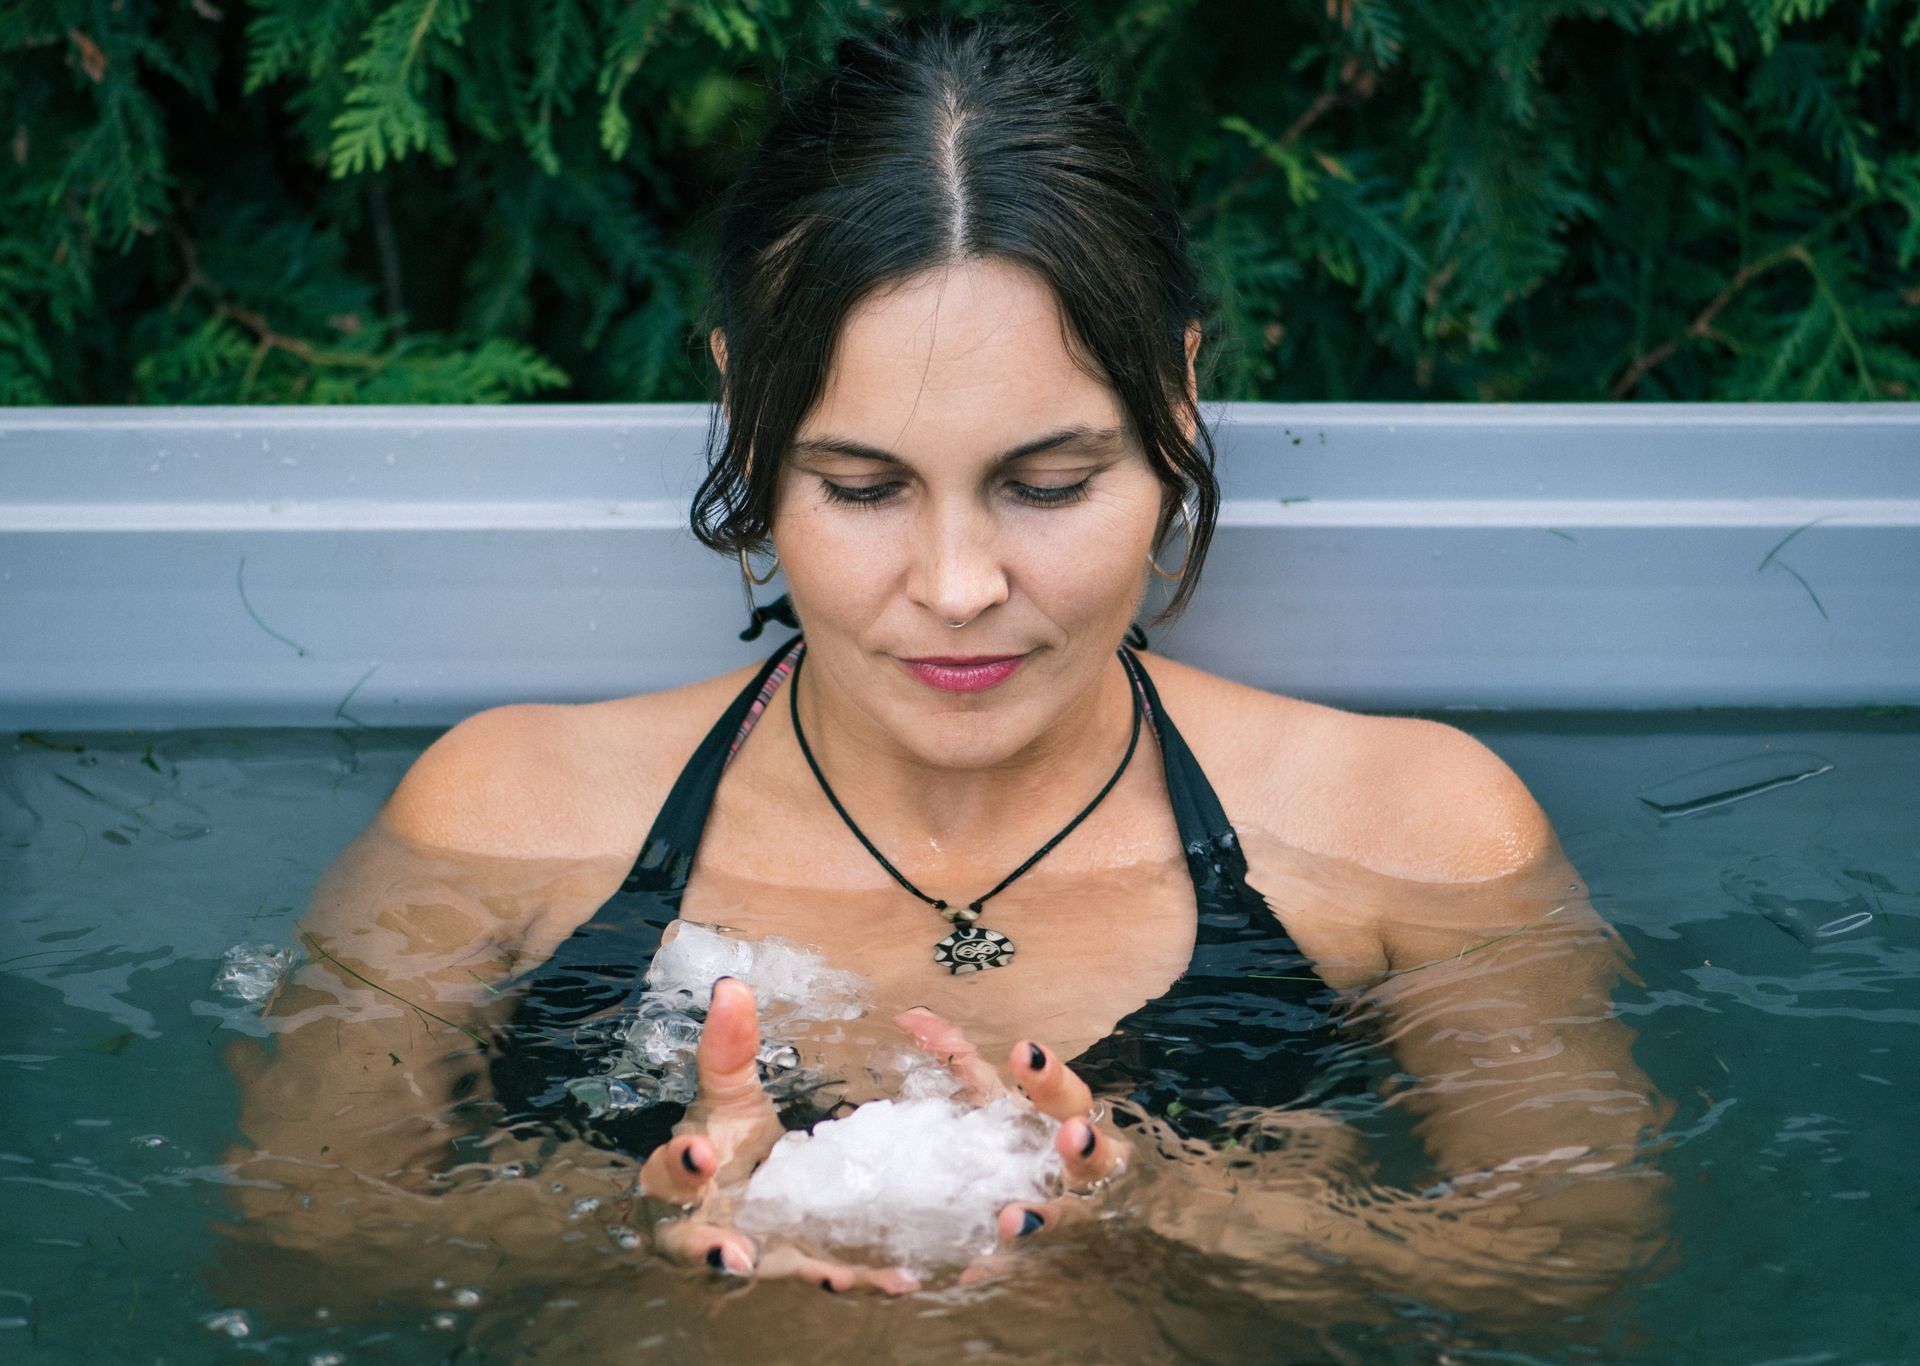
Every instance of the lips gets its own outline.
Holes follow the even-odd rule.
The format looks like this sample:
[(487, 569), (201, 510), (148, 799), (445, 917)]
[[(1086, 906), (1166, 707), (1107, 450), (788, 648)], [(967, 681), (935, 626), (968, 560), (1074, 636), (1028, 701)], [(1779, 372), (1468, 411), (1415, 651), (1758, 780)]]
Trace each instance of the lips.
[(950, 656), (904, 659), (900, 662), (910, 675), (931, 687), (945, 692), (962, 693), (983, 691), (1004, 682), (1013, 675), (1024, 661), (1026, 655), (1002, 655), (998, 656)]

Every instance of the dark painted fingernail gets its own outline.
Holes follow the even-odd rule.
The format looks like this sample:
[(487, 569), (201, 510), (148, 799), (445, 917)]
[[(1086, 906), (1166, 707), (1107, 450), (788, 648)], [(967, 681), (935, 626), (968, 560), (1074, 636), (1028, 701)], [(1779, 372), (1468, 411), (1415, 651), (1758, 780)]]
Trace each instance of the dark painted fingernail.
[(820, 1283), (822, 1289), (830, 1293), (838, 1293), (837, 1287), (834, 1284), (831, 1279), (823, 1279)]
[(1091, 1124), (1088, 1124), (1086, 1138), (1080, 1150), (1080, 1155), (1084, 1158), (1091, 1157), (1097, 1145), (1097, 1133)]
[(1023, 1213), (1022, 1224), (1017, 1236), (1024, 1237), (1031, 1235), (1044, 1227), (1044, 1220), (1041, 1215), (1030, 1209)]
[(696, 1175), (700, 1175), (700, 1168), (695, 1159), (690, 1145), (682, 1150), (681, 1162), (687, 1171)]
[(706, 1256), (706, 1260), (709, 1266), (716, 1270), (723, 1271), (729, 1270), (725, 1262), (722, 1248), (717, 1245), (710, 1249)]
[(1030, 1067), (1036, 1071), (1044, 1070), (1046, 1063), (1046, 1055), (1043, 1049), (1036, 1044), (1030, 1044), (1028, 1058)]

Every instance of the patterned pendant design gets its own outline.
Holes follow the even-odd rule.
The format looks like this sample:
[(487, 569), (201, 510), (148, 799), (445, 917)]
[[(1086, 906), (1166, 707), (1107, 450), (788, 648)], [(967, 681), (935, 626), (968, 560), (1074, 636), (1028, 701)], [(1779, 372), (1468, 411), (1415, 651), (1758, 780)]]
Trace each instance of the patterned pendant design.
[(958, 929), (937, 944), (934, 953), (934, 960), (955, 975), (977, 972), (1006, 965), (1015, 953), (1015, 946), (1009, 938), (997, 932), (972, 926)]

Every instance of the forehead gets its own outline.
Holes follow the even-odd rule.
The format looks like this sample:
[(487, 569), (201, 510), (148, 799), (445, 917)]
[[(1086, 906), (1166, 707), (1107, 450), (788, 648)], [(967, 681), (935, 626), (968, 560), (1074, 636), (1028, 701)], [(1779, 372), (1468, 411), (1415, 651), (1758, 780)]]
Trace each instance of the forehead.
[(837, 343), (823, 395), (800, 427), (800, 438), (828, 435), (863, 442), (910, 457), (948, 452), (987, 454), (1007, 449), (1048, 430), (1079, 423), (1092, 427), (1124, 425), (1124, 411), (1111, 388), (1076, 365), (1068, 350), (1059, 306), (1046, 283), (1027, 269), (1001, 260), (978, 260), (925, 273), (870, 297), (849, 314)]

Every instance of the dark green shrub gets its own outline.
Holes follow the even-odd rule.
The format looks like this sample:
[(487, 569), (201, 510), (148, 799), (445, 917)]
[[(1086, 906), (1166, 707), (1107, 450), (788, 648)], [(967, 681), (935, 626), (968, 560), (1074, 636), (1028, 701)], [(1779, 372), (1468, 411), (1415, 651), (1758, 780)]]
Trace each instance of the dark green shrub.
[[(1114, 73), (1114, 89), (1181, 181), (1208, 281), (1220, 300), (1208, 397), (1277, 399), (1882, 399), (1920, 396), (1920, 1), (1908, 0), (1326, 0), (1097, 0), (1063, 9), (1071, 38)], [(700, 297), (700, 212), (752, 135), (783, 65), (809, 69), (841, 33), (926, 4), (768, 0), (13, 0), (0, 16), (0, 401), (16, 403), (372, 402), (697, 399), (707, 396), (703, 344), (689, 326)], [(1025, 9), (949, 0), (951, 12)]]

